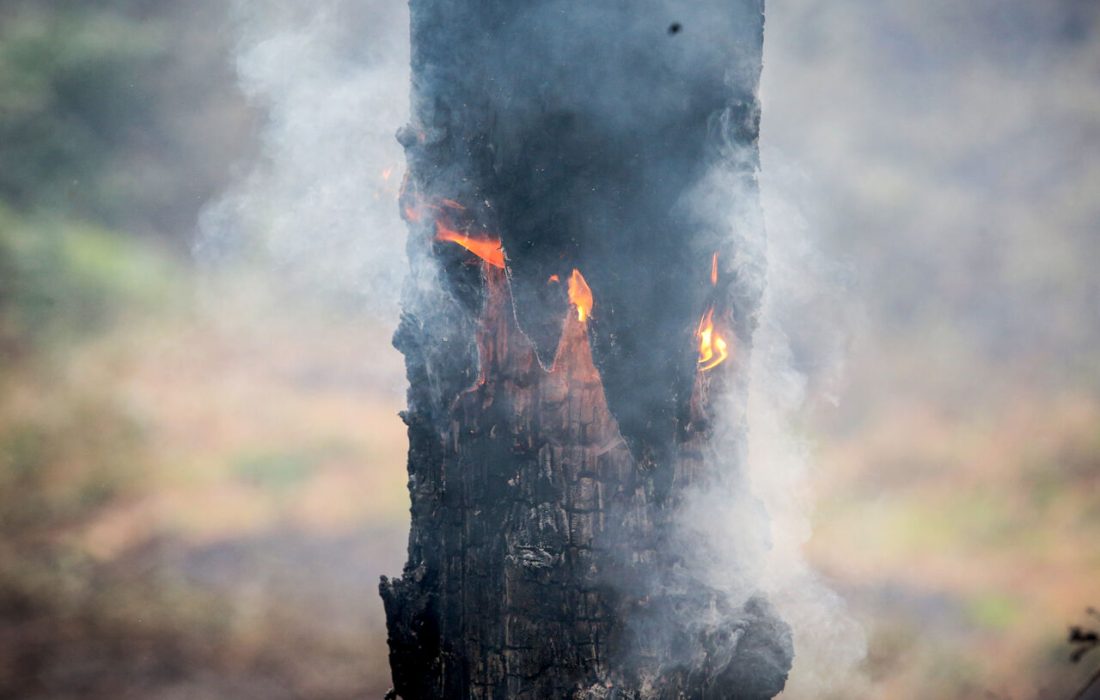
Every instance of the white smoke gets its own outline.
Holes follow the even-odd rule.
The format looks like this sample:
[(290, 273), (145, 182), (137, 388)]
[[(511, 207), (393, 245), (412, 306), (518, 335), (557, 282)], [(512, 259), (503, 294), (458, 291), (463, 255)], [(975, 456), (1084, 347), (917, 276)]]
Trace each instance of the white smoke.
[[(833, 393), (842, 371), (850, 335), (860, 323), (861, 313), (848, 288), (843, 268), (833, 263), (814, 245), (812, 182), (780, 151), (764, 148), (760, 173), (760, 211), (754, 206), (756, 193), (739, 174), (745, 154), (728, 153), (726, 164), (713, 168), (693, 200), (693, 209), (711, 220), (725, 220), (735, 239), (733, 268), (741, 286), (763, 291), (749, 364), (735, 370), (748, 375), (747, 385), (731, 391), (715, 409), (725, 430), (715, 431), (708, 457), (714, 479), (688, 493), (677, 519), (677, 550), (696, 581), (725, 593), (736, 606), (761, 592), (793, 631), (795, 655), (784, 698), (820, 698), (834, 692), (846, 697), (863, 696), (868, 688), (858, 669), (867, 651), (864, 631), (848, 612), (844, 602), (811, 567), (802, 551), (812, 535), (811, 446), (794, 426), (809, 396), (835, 401)], [(741, 426), (747, 423), (747, 450)]]
[[(755, 337), (748, 397), (748, 486), (767, 512), (771, 546), (761, 572), (760, 586), (781, 616), (794, 630), (795, 660), (784, 697), (815, 698), (842, 691), (850, 698), (855, 691), (866, 691), (857, 668), (867, 652), (863, 628), (850, 616), (843, 601), (807, 563), (802, 549), (811, 537), (812, 496), (808, 483), (812, 460), (810, 445), (795, 431), (792, 421), (803, 406), (811, 383), (824, 394), (842, 369), (846, 339), (857, 313), (853, 303), (846, 299), (838, 268), (827, 262), (813, 244), (810, 225), (803, 214), (809, 183), (780, 153), (764, 149), (761, 191), (768, 242), (767, 284)], [(813, 348), (799, 354), (798, 346)]]
[(403, 3), (355, 3), (344, 0), (285, 0), (261, 3), (237, 2), (232, 13), (238, 39), (235, 57), (241, 88), (262, 113), (262, 156), (232, 190), (204, 210), (195, 253), (209, 272), (229, 263), (257, 263), (278, 278), (278, 286), (300, 293), (334, 295), (365, 306), (385, 320), (396, 320), (400, 284), (406, 267), (404, 252), (405, 228), (398, 215), (397, 194), (404, 168), (403, 153), (393, 134), (408, 120), (409, 54), (407, 6)]
[[(227, 264), (258, 263), (282, 288), (349, 298), (393, 327), (402, 278), (406, 275), (405, 228), (398, 215), (396, 197), (405, 162), (393, 132), (408, 121), (409, 65), (408, 13), (406, 3), (283, 0), (269, 3), (236, 3), (233, 15), (238, 38), (236, 62), (243, 90), (262, 110), (262, 158), (242, 176), (237, 185), (204, 211), (196, 253), (209, 272)], [(761, 190), (767, 241), (766, 286), (750, 371), (748, 471), (721, 489), (695, 495), (691, 512), (715, 516), (690, 520), (701, 580), (742, 600), (760, 588), (795, 633), (795, 660), (785, 697), (812, 698), (860, 686), (856, 667), (866, 652), (863, 632), (847, 613), (843, 601), (820, 580), (801, 552), (810, 535), (809, 450), (789, 424), (806, 398), (808, 382), (823, 383), (841, 367), (847, 311), (833, 272), (813, 247), (808, 224), (802, 213), (806, 185), (778, 154), (765, 153)], [(735, 265), (754, 286), (763, 268), (751, 254)]]

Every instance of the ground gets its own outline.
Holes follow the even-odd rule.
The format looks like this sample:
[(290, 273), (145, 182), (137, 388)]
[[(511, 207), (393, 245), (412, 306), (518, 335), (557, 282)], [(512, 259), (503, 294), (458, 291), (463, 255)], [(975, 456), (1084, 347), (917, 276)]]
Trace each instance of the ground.
[[(28, 698), (380, 698), (388, 686), (383, 614), (376, 590), (378, 576), (401, 571), (407, 527), (401, 359), (389, 345), (390, 328), (367, 312), (310, 301), (293, 302), (252, 285), (212, 286), (187, 267), (166, 261), (174, 281), (154, 304), (121, 303), (118, 318), (8, 367), (0, 422), (6, 452), (20, 478), (3, 498), (5, 564), (1, 569), (0, 695)], [(869, 655), (862, 669), (874, 698), (1069, 697), (1100, 660), (1068, 663), (1067, 625), (1088, 622), (1083, 609), (1097, 601), (1100, 524), (1100, 401), (1086, 392), (1041, 393), (1013, 384), (964, 401), (923, 391), (916, 367), (887, 353), (860, 363), (841, 393), (841, 404), (812, 400), (798, 424), (814, 448), (812, 478), (817, 503), (808, 555), (867, 629)]]

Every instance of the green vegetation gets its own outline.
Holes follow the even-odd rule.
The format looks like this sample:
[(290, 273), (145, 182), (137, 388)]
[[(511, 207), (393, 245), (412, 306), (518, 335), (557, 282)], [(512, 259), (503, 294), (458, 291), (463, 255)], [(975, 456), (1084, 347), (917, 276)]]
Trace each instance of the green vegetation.
[(234, 474), (246, 482), (279, 493), (285, 493), (306, 481), (322, 462), (317, 456), (298, 451), (296, 452), (271, 452), (245, 456), (238, 460), (233, 469)]
[(10, 352), (23, 353), (50, 351), (111, 328), (122, 316), (162, 311), (178, 297), (182, 281), (180, 265), (150, 242), (129, 238), (92, 224), (32, 215), (21, 215), (0, 204), (0, 268), (3, 272), (0, 290), (0, 345)]
[(0, 200), (22, 213), (47, 212), (52, 217), (93, 223), (129, 235), (152, 235), (186, 245), (199, 206), (225, 183), (230, 164), (249, 146), (241, 131), (250, 117), (232, 83), (224, 42), (224, 5), (207, 0), (184, 4), (124, 0), (78, 3), (55, 0), (9, 0), (0, 3)]
[[(179, 318), (189, 294), (187, 240), (198, 206), (220, 183), (208, 175), (211, 148), (192, 137), (203, 129), (218, 128), (205, 107), (232, 87), (224, 82), (168, 85), (180, 55), (201, 28), (174, 21), (167, 7), (138, 9), (141, 3), (8, 2), (0, 2), (0, 624), (8, 632), (0, 642), (0, 696), (41, 696), (62, 664), (79, 666), (96, 649), (107, 666), (122, 661), (145, 639), (166, 660), (190, 646), (190, 639), (218, 640), (220, 604), (202, 591), (158, 575), (140, 576), (111, 564), (87, 544), (89, 527), (152, 493), (152, 467), (160, 458), (150, 446), (145, 422), (118, 389), (124, 359), (134, 346), (125, 336), (162, 318)], [(192, 68), (225, 60), (217, 51)], [(225, 168), (236, 151), (226, 150), (216, 167)], [(192, 111), (180, 113), (178, 100), (190, 100)]]
[(119, 153), (135, 132), (150, 131), (156, 120), (151, 70), (164, 55), (164, 40), (158, 28), (139, 24), (136, 20), (81, 4), (65, 11), (23, 9), (0, 26), (0, 101), (4, 106), (0, 129), (0, 194), (23, 207), (51, 206), (103, 216), (127, 200), (139, 180), (126, 167)]

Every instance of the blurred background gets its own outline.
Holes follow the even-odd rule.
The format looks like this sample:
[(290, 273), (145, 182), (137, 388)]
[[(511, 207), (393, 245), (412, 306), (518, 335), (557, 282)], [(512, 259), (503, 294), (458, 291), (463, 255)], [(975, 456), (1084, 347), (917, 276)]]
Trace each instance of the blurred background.
[[(401, 361), (389, 345), (404, 261), (395, 197), (404, 166), (393, 133), (407, 116), (407, 15), (402, 3), (379, 0), (294, 2), (0, 0), (0, 698), (331, 699), (381, 697), (389, 685), (377, 576), (401, 572), (407, 527)], [(930, 698), (1069, 698), (1100, 665), (1100, 650), (1071, 664), (1068, 625), (1100, 626), (1084, 609), (1100, 601), (1100, 281), (1100, 5), (1090, 0), (769, 0), (762, 98), (765, 202), (806, 223), (804, 247), (794, 256), (821, 285), (804, 303), (816, 332), (792, 335), (792, 362), (809, 387), (794, 425), (814, 456), (808, 474), (817, 501), (807, 555), (865, 628), (868, 652), (857, 683), (835, 697)]]

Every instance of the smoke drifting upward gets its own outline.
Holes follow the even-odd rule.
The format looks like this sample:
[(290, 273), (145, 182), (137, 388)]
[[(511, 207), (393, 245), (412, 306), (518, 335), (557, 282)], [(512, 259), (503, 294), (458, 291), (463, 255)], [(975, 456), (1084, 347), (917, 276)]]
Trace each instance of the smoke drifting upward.
[[(742, 286), (763, 290), (752, 339), (752, 352), (739, 387), (724, 396), (717, 409), (718, 422), (707, 457), (714, 480), (685, 493), (673, 540), (687, 567), (703, 583), (727, 594), (732, 601), (744, 601), (762, 592), (793, 630), (795, 657), (783, 698), (820, 698), (834, 691), (861, 696), (868, 686), (859, 669), (867, 651), (863, 627), (849, 614), (845, 602), (809, 565), (802, 550), (812, 534), (813, 497), (808, 485), (813, 463), (810, 445), (794, 426), (810, 394), (832, 401), (843, 372), (847, 346), (862, 320), (862, 312), (848, 287), (848, 271), (826, 258), (815, 241), (813, 184), (785, 154), (764, 148), (759, 180), (761, 212), (737, 204), (753, 200), (755, 195), (738, 175), (740, 159), (735, 152), (714, 164), (694, 194), (691, 205), (707, 217), (728, 222), (729, 246), (738, 253), (733, 268)], [(690, 629), (705, 630), (714, 620), (700, 619)]]
[[(684, 411), (695, 372), (690, 338), (708, 287), (711, 252), (720, 250), (721, 278), (738, 336), (752, 341), (732, 360), (743, 364), (706, 456), (718, 476), (710, 489), (687, 492), (675, 540), (692, 576), (740, 604), (762, 589), (794, 632), (796, 656), (787, 696), (812, 698), (846, 682), (864, 653), (862, 633), (800, 555), (809, 532), (810, 494), (806, 493), (807, 448), (794, 436), (788, 421), (804, 399), (806, 383), (826, 376), (838, 365), (846, 322), (831, 277), (814, 252), (796, 202), (801, 195), (780, 162), (767, 161), (762, 177), (763, 213), (757, 204), (756, 95), (752, 94), (760, 63), (727, 59), (759, 55), (759, 4), (653, 1), (636, 4), (626, 25), (610, 6), (549, 2), (515, 16), (454, 16), (452, 25), (422, 25), (419, 30), (454, 33), (448, 72), (413, 90), (423, 116), (430, 93), (456, 94), (478, 80), (488, 86), (484, 104), (470, 106), (473, 114), (492, 115), (483, 134), (495, 158), (472, 171), (497, 187), (478, 187), (461, 167), (433, 173), (432, 193), (458, 200), (485, 224), (501, 225), (518, 321), (547, 362), (558, 344), (562, 306), (545, 302), (546, 279), (581, 265), (597, 299), (592, 322), (593, 349), (615, 418), (643, 462), (666, 460), (675, 418)], [(393, 322), (405, 272), (405, 234), (397, 200), (405, 159), (393, 132), (409, 122), (409, 18), (404, 3), (288, 0), (280, 3), (238, 3), (234, 12), (241, 86), (263, 112), (263, 159), (203, 215), (196, 254), (212, 270), (225, 263), (258, 263), (277, 273), (279, 286), (345, 298)], [(436, 123), (413, 123), (402, 136), (470, 164)], [(406, 309), (428, 323), (469, 310), (423, 303)], [(418, 270), (416, 287), (449, 284), (434, 264)], [(702, 134), (689, 128), (700, 113), (711, 115)], [(648, 250), (635, 246), (637, 236), (660, 241)], [(434, 289), (408, 300), (439, 299), (441, 289)], [(459, 337), (473, 321), (452, 320)], [(561, 11), (570, 13), (569, 31), (562, 31)], [(496, 47), (493, 36), (512, 37)]]
[(801, 550), (812, 534), (810, 520), (814, 500), (806, 485), (813, 465), (810, 447), (792, 426), (810, 391), (829, 398), (843, 369), (846, 347), (862, 315), (845, 286), (841, 268), (829, 262), (816, 247), (811, 226), (804, 213), (812, 206), (807, 196), (812, 184), (778, 152), (764, 149), (761, 186), (765, 223), (768, 233), (768, 273), (750, 376), (748, 411), (748, 474), (752, 490), (766, 510), (773, 545), (761, 570), (761, 586), (794, 631), (796, 660), (784, 697), (817, 699), (832, 690), (854, 694), (865, 687), (858, 668), (867, 651), (863, 628), (849, 615), (843, 600), (823, 581), (806, 561)]
[(404, 3), (377, 2), (281, 0), (262, 3), (237, 2), (230, 13), (237, 40), (235, 56), (241, 87), (260, 112), (262, 156), (222, 198), (207, 207), (201, 219), (196, 255), (210, 273), (225, 265), (237, 269), (240, 263), (257, 264), (278, 276), (278, 287), (300, 294), (334, 296), (395, 323), (400, 286), (404, 275), (404, 230), (395, 201), (404, 169), (402, 150), (392, 134), (408, 119), (409, 54), (407, 9)]

